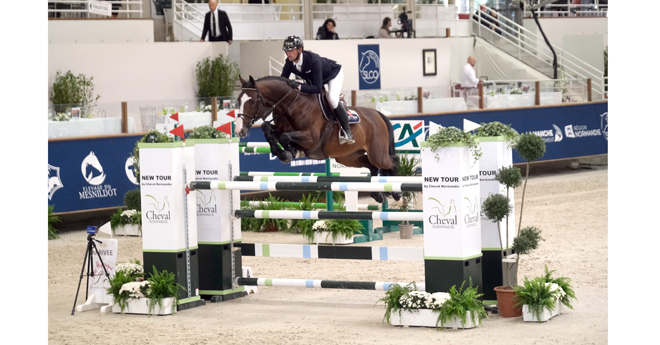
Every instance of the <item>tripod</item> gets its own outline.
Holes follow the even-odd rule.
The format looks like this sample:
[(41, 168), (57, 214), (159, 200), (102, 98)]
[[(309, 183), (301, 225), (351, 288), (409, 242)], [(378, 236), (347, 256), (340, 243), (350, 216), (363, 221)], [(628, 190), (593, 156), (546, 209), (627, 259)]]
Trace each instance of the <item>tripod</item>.
[(86, 295), (86, 299), (88, 298), (89, 282), (89, 276), (94, 277), (93, 264), (92, 257), (93, 253), (92, 249), (94, 249), (100, 261), (106, 276), (110, 281), (110, 278), (96, 246), (94, 242), (102, 243), (102, 242), (93, 238), (94, 234), (90, 233), (87, 237), (87, 247), (81, 271), (78, 288), (76, 294), (71, 315), (74, 315), (75, 310), (79, 291), (81, 283), (85, 269), (85, 265), (87, 262), (87, 274)]

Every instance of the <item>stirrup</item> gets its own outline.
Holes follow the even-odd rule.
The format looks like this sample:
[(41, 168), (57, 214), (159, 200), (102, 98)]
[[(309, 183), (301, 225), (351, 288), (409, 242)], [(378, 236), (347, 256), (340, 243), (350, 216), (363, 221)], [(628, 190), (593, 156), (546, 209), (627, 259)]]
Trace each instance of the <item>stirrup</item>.
[[(339, 143), (340, 145), (347, 144), (354, 144), (355, 142), (351, 132), (350, 138), (348, 135), (350, 135), (342, 128), (341, 127), (339, 138)], [(345, 133), (344, 134), (342, 137), (341, 132)]]

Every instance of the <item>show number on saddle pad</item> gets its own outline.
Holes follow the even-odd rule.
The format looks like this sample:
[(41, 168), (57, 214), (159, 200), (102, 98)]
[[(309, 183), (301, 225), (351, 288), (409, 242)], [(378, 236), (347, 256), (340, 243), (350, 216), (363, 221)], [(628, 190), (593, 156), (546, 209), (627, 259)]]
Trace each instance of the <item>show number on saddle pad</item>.
[(358, 123), (360, 122), (360, 118), (358, 114), (358, 113), (353, 110), (347, 109), (347, 113), (349, 122), (351, 124)]
[(419, 143), (424, 141), (424, 121), (414, 120), (416, 121), (392, 121), (391, 120), (394, 132), (395, 148), (398, 150), (419, 150), (420, 148)]

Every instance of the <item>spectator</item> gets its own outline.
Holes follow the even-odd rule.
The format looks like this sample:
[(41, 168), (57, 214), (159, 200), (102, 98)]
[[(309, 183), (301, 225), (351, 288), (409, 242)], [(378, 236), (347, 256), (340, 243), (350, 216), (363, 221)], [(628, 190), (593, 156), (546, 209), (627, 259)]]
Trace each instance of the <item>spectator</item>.
[[(112, 18), (118, 18), (118, 12), (115, 12), (120, 9), (122, 5), (117, 3), (113, 3), (111, 4), (113, 12), (112, 13)], [(119, 1), (117, 0), (110, 0), (111, 1)], [(109, 0), (105, 0), (105, 1), (109, 1)]]
[(392, 25), (391, 18), (387, 17), (383, 18), (383, 23), (380, 29), (379, 28), (378, 38), (390, 38), (391, 33), (389, 29)]
[(476, 74), (474, 68), (476, 63), (476, 59), (472, 56), (468, 56), (467, 62), (464, 66), (462, 70), (461, 77), (461, 89), (468, 90), (476, 88), (481, 80), (476, 78)]
[(493, 18), (499, 17), (495, 11), (490, 9), (484, 5), (480, 5), (480, 11), (478, 16), (475, 14), (473, 17), (474, 20), (481, 23), (481, 25), (491, 29), (501, 35), (501, 31), (499, 28), (499, 21)]
[(322, 26), (319, 27), (317, 32), (316, 39), (319, 40), (337, 40), (339, 39), (338, 35), (335, 30), (336, 24), (333, 18), (329, 18), (325, 20)]
[(322, 57), (317, 54), (310, 51), (303, 51), (304, 44), (301, 38), (297, 36), (288, 36), (283, 43), (283, 50), (287, 57), (280, 77), (289, 78), (292, 73), (300, 77), (309, 84), (300, 84), (294, 80), (289, 79), (289, 85), (294, 88), (308, 94), (318, 94), (323, 92), (324, 84), (328, 84), (328, 97), (345, 135), (339, 139), (339, 144), (351, 144), (355, 143), (349, 124), (346, 110), (339, 101), (344, 75), (341, 65), (335, 61)]
[(217, 0), (210, 0), (208, 4), (210, 11), (205, 16), (202, 36), (200, 41), (204, 42), (208, 32), (210, 42), (219, 41), (226, 41), (230, 46), (232, 43), (232, 38), (233, 36), (232, 27), (226, 12), (221, 10), (217, 9)]

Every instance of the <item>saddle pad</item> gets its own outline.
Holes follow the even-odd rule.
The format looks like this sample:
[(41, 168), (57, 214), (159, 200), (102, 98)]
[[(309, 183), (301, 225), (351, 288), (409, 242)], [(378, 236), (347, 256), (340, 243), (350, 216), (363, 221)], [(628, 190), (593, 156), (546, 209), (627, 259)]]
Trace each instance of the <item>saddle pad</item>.
[(348, 119), (350, 124), (357, 123), (361, 122), (360, 121), (360, 118), (357, 112), (353, 111), (354, 110), (347, 109)]

